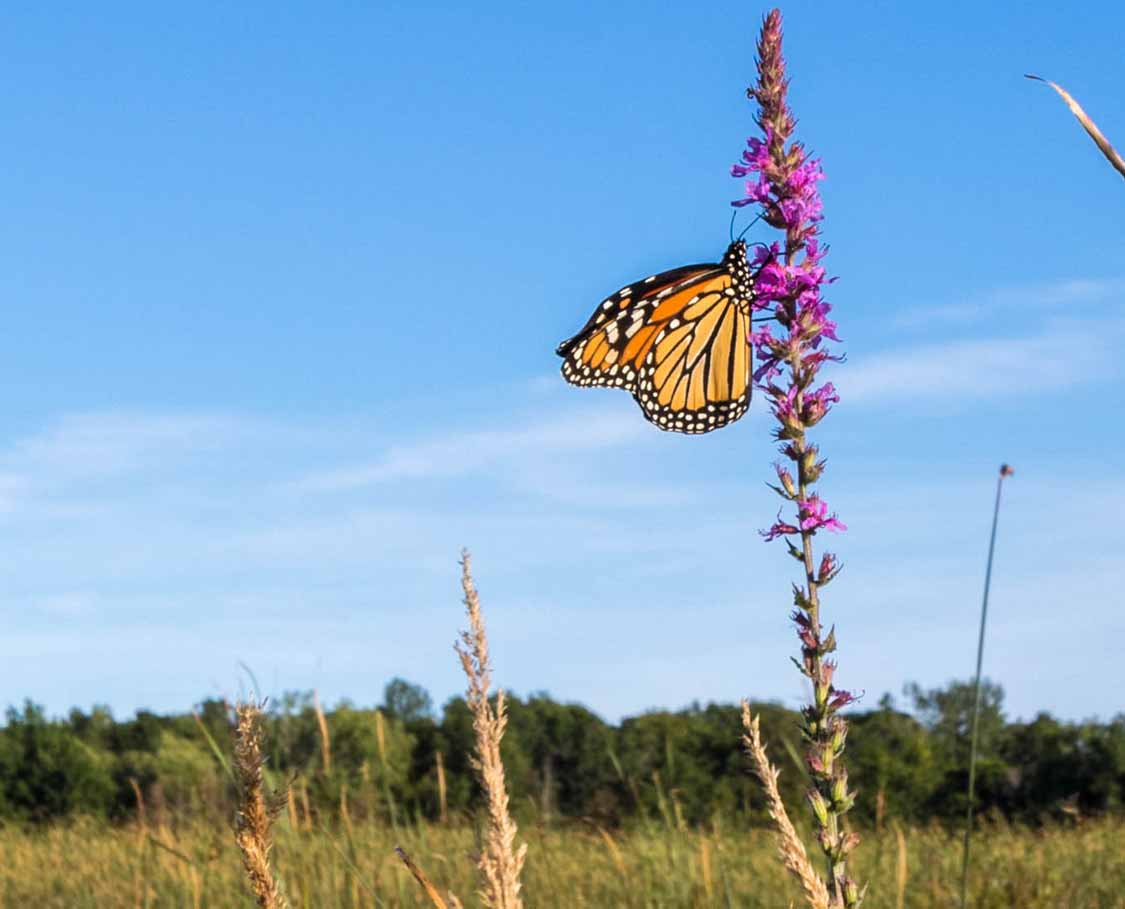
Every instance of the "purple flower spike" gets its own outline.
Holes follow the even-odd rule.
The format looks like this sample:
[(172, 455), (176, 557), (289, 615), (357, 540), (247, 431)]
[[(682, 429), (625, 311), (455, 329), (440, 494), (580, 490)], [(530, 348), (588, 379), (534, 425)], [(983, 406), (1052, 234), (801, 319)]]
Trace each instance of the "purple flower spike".
[(818, 561), (813, 548), (818, 531), (843, 532), (846, 527), (815, 490), (826, 466), (809, 434), (841, 401), (834, 384), (817, 380), (823, 365), (843, 361), (831, 346), (839, 341), (838, 327), (823, 291), (832, 281), (823, 264), (827, 249), (819, 237), (824, 215), (819, 186), (824, 177), (820, 160), (809, 157), (803, 144), (791, 139), (796, 123), (787, 105), (788, 76), (782, 55), (781, 12), (774, 10), (766, 17), (758, 43), (758, 81), (747, 93), (758, 104), (754, 119), (761, 133), (750, 137), (730, 173), (744, 183), (744, 196), (731, 204), (757, 207), (761, 221), (781, 234), (781, 239), (755, 245), (752, 255), (754, 310), (760, 321), (748, 332), (757, 360), (753, 383), (766, 398), (776, 423), (774, 432), (788, 466), (774, 465), (780, 485), (773, 488), (796, 507), (796, 514), (781, 515), (762, 535), (767, 542), (783, 538), (790, 554), (804, 567), (804, 585), (795, 585), (793, 616), (801, 648), (799, 668), (812, 684), (815, 698), (802, 712), (812, 787), (809, 799), (830, 870), (824, 882), (829, 893), (828, 905), (857, 909), (861, 892), (848, 878), (842, 856), (855, 845), (850, 839), (842, 850), (841, 818), (854, 801), (842, 761), (848, 724), (837, 712), (855, 701), (855, 695), (832, 686), (837, 664), (828, 656), (836, 650), (835, 630), (823, 626), (821, 589), (840, 571), (836, 557), (827, 553)]

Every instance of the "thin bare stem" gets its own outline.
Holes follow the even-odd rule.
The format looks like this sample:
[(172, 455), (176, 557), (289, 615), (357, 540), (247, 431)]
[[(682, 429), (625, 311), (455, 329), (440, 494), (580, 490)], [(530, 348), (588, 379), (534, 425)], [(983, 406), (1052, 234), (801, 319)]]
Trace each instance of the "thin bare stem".
[(998, 475), (986, 569), (979, 633), (974, 684), (974, 703), (972, 716), (966, 823), (964, 835), (960, 889), (960, 909), (966, 907), (975, 793), (975, 778), (982, 688), (981, 683), (982, 668), (989, 595), (1003, 484), (1005, 478), (1012, 475), (1015, 471), (1007, 464), (1001, 464)]

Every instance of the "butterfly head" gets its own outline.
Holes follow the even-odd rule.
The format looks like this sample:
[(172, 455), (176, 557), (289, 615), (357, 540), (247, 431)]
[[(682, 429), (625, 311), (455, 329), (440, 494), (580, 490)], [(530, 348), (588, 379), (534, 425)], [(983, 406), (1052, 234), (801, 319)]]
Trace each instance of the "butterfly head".
[(747, 245), (745, 241), (739, 239), (732, 242), (723, 257), (723, 265), (732, 275), (738, 285), (749, 286), (751, 282), (751, 274), (747, 254)]

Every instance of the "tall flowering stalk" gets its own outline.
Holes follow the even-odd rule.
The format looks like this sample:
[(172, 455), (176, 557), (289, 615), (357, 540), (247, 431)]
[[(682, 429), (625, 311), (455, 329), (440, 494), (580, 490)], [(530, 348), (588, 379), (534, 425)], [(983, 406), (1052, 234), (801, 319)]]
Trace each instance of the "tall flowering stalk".
[(860, 838), (846, 830), (841, 820), (855, 802), (842, 758), (848, 726), (839, 711), (856, 698), (833, 684), (836, 662), (828, 656), (836, 649), (835, 629), (824, 630), (820, 592), (840, 571), (836, 556), (826, 552), (818, 560), (814, 545), (818, 532), (846, 530), (815, 488), (826, 468), (818, 448), (807, 435), (840, 400), (832, 383), (817, 384), (818, 372), (826, 362), (842, 359), (829, 353), (826, 342), (839, 341), (821, 290), (828, 281), (821, 260), (825, 251), (819, 239), (822, 208), (817, 186), (823, 175), (819, 160), (810, 158), (801, 142), (789, 141), (796, 124), (786, 101), (788, 83), (782, 51), (781, 13), (775, 9), (765, 18), (758, 43), (758, 79), (747, 95), (759, 105), (754, 119), (762, 133), (751, 138), (731, 175), (747, 179), (745, 197), (732, 205), (759, 205), (762, 221), (784, 234), (784, 239), (759, 246), (754, 254), (756, 308), (774, 316), (750, 336), (761, 363), (753, 379), (768, 399), (777, 424), (775, 431), (784, 461), (775, 464), (779, 485), (773, 487), (791, 509), (762, 534), (767, 540), (784, 539), (791, 555), (803, 566), (803, 583), (794, 585), (794, 621), (802, 649), (798, 669), (810, 680), (814, 698), (801, 712), (812, 786), (807, 794), (828, 868), (827, 883), (831, 905), (855, 907), (863, 896), (847, 872), (847, 857)]

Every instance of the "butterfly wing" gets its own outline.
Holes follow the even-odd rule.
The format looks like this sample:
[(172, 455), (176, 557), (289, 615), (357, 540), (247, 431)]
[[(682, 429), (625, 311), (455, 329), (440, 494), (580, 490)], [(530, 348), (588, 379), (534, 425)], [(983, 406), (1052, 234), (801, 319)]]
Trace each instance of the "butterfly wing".
[(748, 296), (726, 262), (686, 266), (626, 286), (605, 300), (578, 334), (558, 347), (564, 378), (574, 385), (622, 387), (632, 392), (647, 418), (661, 429), (686, 433), (705, 433), (738, 419), (747, 409), (750, 397), (751, 350), (748, 342), (750, 311)]
[(724, 282), (709, 282), (689, 298), (677, 315), (661, 325), (644, 357), (634, 395), (648, 419), (661, 429), (692, 434), (708, 432), (738, 420), (749, 407), (751, 392), (752, 349), (749, 340), (751, 321), (749, 305), (743, 306), (729, 293), (730, 277)]
[(559, 345), (556, 353), (563, 358), (562, 373), (569, 383), (581, 386), (602, 386), (634, 388), (643, 356), (655, 336), (654, 313), (667, 298), (703, 279), (720, 275), (723, 267), (715, 264), (704, 264), (677, 268), (626, 286), (602, 302), (578, 334)]

